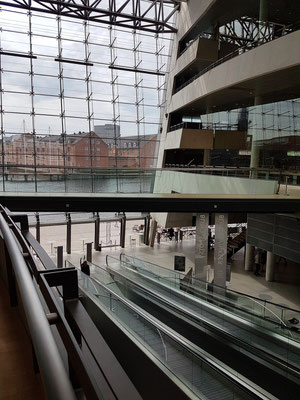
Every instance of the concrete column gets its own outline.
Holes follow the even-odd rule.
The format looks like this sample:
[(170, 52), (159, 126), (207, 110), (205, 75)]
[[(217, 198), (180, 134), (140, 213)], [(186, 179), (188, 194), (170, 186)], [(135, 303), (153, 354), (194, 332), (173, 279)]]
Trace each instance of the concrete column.
[(245, 263), (245, 270), (247, 271), (251, 271), (253, 270), (254, 262), (254, 246), (248, 243), (246, 243)]
[(195, 277), (203, 280), (207, 280), (206, 268), (207, 264), (208, 248), (208, 233), (209, 213), (203, 213), (201, 214), (196, 214), (196, 231), (195, 254), (195, 264), (194, 273)]
[[(260, 146), (258, 146), (257, 141), (257, 133), (254, 129), (257, 129), (255, 128), (256, 122), (256, 115), (253, 122), (253, 124), (254, 128), (252, 134), (251, 152), (250, 167), (251, 168), (258, 168), (259, 166)], [(263, 27), (265, 22), (268, 21), (268, 0), (260, 0), (259, 13), (259, 28)], [(258, 94), (254, 98), (254, 106), (256, 106), (262, 104), (261, 98)], [(257, 173), (252, 171), (251, 175), (252, 179), (257, 177)], [(260, 42), (261, 36), (260, 31), (258, 34), (258, 42)]]
[[(203, 166), (210, 166), (211, 164), (211, 150), (209, 149), (204, 149), (203, 152)], [(213, 111), (212, 110), (209, 105), (208, 107), (207, 105), (206, 112), (207, 115), (212, 114)], [(207, 123), (212, 123), (213, 121), (211, 115)], [(213, 26), (212, 28), (212, 32), (215, 32), (215, 30)]]
[(268, 0), (260, 0), (259, 16), (259, 20), (260, 22), (264, 22), (268, 21)]
[[(258, 138), (256, 125), (257, 114), (254, 114), (253, 126), (252, 133), (251, 149), (250, 168), (258, 168), (259, 166), (260, 150), (261, 146), (258, 145)], [(254, 106), (260, 105), (262, 103), (261, 98), (260, 96), (255, 96), (254, 101)], [(252, 172), (251, 175), (252, 179), (257, 177), (257, 172)]]
[(219, 286), (226, 287), (226, 279), (227, 257), (227, 242), (228, 220), (228, 214), (215, 213), (215, 238), (214, 261), (214, 283)]
[(149, 241), (150, 227), (150, 214), (148, 214), (144, 219), (144, 243), (145, 245), (149, 245)]
[(153, 218), (151, 223), (150, 234), (150, 247), (154, 247), (155, 238), (156, 234), (157, 226), (157, 221)]
[(210, 149), (204, 149), (203, 160), (203, 165), (206, 166), (210, 166), (211, 153)]
[(275, 277), (275, 257), (274, 253), (268, 251), (267, 253), (266, 268), (266, 274), (265, 278), (267, 282), (268, 280), (269, 282), (274, 281)]

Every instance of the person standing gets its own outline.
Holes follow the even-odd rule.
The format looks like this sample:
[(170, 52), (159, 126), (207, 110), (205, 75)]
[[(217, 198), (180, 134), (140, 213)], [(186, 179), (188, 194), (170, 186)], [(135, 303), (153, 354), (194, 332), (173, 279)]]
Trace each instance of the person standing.
[(82, 262), (81, 265), (81, 271), (85, 274), (89, 276), (90, 276), (90, 268), (86, 260)]
[(254, 262), (255, 260), (255, 272), (253, 273), (257, 276), (261, 276), (260, 275), (259, 271), (260, 273), (261, 263), (261, 254), (259, 249), (256, 249), (255, 257)]
[(89, 279), (88, 276), (90, 276), (90, 268), (88, 263), (85, 259), (80, 265), (81, 271), (83, 273), (82, 275), (83, 283), (83, 287), (87, 289), (88, 289), (89, 281), (88, 283)]
[(267, 254), (267, 253), (264, 249), (261, 254), (261, 268), (262, 272), (264, 272), (266, 264)]

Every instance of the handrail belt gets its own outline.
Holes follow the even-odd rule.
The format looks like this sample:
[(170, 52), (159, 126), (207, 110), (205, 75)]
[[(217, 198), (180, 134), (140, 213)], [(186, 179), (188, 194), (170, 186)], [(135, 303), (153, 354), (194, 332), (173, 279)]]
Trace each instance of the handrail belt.
[(47, 397), (52, 400), (75, 400), (76, 397), (61, 358), (44, 311), (27, 266), (22, 255), (19, 247), (4, 218), (0, 212), (0, 227), (14, 270), (15, 275), (21, 295), (25, 313), (31, 336)]

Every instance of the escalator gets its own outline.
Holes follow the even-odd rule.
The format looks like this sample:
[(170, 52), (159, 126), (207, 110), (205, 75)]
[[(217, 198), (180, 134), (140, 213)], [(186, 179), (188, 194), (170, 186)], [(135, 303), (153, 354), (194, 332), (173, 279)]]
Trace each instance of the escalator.
[[(215, 359), (173, 330), (121, 295), (123, 291), (104, 269), (91, 267), (92, 277), (87, 277), (78, 270), (79, 283), (82, 293), (82, 302), (89, 312), (95, 323), (107, 341), (112, 347), (124, 369), (129, 368), (129, 375), (138, 388), (142, 392), (142, 397), (146, 399), (153, 399), (153, 393), (150, 387), (158, 383), (158, 379), (152, 380), (158, 369), (162, 383), (161, 375), (165, 373), (168, 385), (172, 382), (173, 394), (168, 390), (167, 397), (162, 394), (167, 388), (162, 386), (159, 398), (194, 399), (221, 399), (227, 400), (272, 398), (265, 392), (243, 380), (233, 370), (227, 369), (222, 363), (218, 363)], [(139, 374), (140, 370), (151, 372), (143, 378)], [(150, 359), (152, 367), (148, 370)], [(138, 350), (133, 350), (133, 343)], [(146, 359), (141, 353), (146, 354), (148, 361)], [(116, 332), (116, 326), (119, 330), (118, 336)], [(145, 390), (145, 385), (148, 385), (148, 390)], [(177, 387), (177, 391), (173, 387)]]
[(205, 304), (197, 299), (192, 299), (190, 295), (181, 293), (177, 290), (152, 281), (149, 277), (141, 276), (134, 270), (122, 266), (116, 262), (114, 267), (110, 265), (109, 270), (124, 295), (133, 302), (170, 327), (190, 341), (221, 361), (225, 364), (257, 384), (278, 398), (298, 399), (299, 369), (299, 345), (290, 340), (258, 327), (236, 316), (232, 316), (209, 303)]

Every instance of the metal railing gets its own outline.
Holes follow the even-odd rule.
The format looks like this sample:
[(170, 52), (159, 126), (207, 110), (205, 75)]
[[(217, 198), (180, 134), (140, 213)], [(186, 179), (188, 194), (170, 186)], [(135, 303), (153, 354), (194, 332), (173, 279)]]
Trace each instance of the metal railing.
[[(294, 32), (300, 28), (300, 21), (296, 22), (298, 23), (293, 24), (283, 27), (280, 35), (280, 31), (276, 32), (276, 37), (270, 36), (270, 40), (259, 41), (255, 41), (251, 43), (251, 47), (247, 46), (241, 47), (230, 53), (218, 60), (214, 62), (205, 68), (188, 80), (185, 83), (174, 89), (174, 94), (178, 92), (198, 78), (207, 72), (211, 70), (217, 66), (235, 57), (251, 50), (265, 44)], [(197, 40), (203, 34), (201, 34), (193, 40), (193, 42)], [(188, 46), (190, 47), (192, 43)]]
[[(5, 259), (7, 270), (9, 293), (12, 305), (18, 305), (18, 296), (20, 292), (23, 306), (47, 398), (61, 400), (77, 398), (71, 385), (75, 384), (77, 394), (91, 400), (102, 399), (141, 399), (140, 395), (93, 323), (91, 318), (79, 300), (78, 279), (76, 268), (57, 268), (51, 259), (29, 231), (27, 215), (19, 215), (9, 214), (0, 204), (0, 241), (4, 242), (0, 248), (0, 252)], [(57, 338), (53, 336), (50, 324), (55, 325), (60, 338), (57, 344)], [(64, 365), (60, 354), (61, 350), (67, 355), (68, 365)], [(101, 356), (96, 348), (101, 341)], [(111, 374), (110, 365), (114, 365), (115, 373)], [(16, 277), (17, 287), (12, 276)], [(20, 228), (15, 224), (20, 222)]]
[[(266, 300), (263, 300), (259, 298), (230, 289), (226, 287), (220, 286), (210, 282), (202, 280), (196, 277), (192, 277), (188, 280), (183, 280), (187, 275), (183, 272), (173, 270), (151, 262), (143, 260), (135, 256), (127, 255), (124, 253), (120, 253), (119, 257), (120, 261), (131, 266), (141, 271), (145, 270), (150, 272), (154, 276), (169, 280), (176, 279), (182, 285), (184, 282), (185, 290), (189, 287), (194, 288), (212, 298), (214, 297), (219, 300), (234, 308), (239, 308), (250, 314), (253, 307), (249, 309), (241, 307), (239, 303), (241, 299), (249, 300), (259, 306), (263, 311), (262, 313), (254, 314), (256, 317), (264, 319), (273, 324), (278, 325), (283, 328), (289, 328), (283, 319), (285, 314), (292, 313), (300, 316), (300, 311), (295, 309)], [(275, 317), (272, 321), (265, 311), (267, 311)], [(276, 314), (272, 309), (272, 307), (279, 312)], [(289, 335), (293, 337), (292, 332), (288, 331)], [(207, 285), (210, 289), (211, 291), (208, 290)], [(106, 262), (108, 264), (107, 259)]]
[[(164, 348), (164, 361), (168, 367), (167, 350), (164, 344), (163, 337), (170, 338), (179, 344), (179, 346), (187, 352), (202, 360), (202, 363), (213, 369), (215, 373), (220, 374), (233, 383), (249, 394), (256, 398), (256, 396), (267, 399), (268, 396), (264, 397), (263, 391), (258, 388), (253, 386), (250, 382), (235, 374), (219, 360), (217, 364), (213, 358), (209, 353), (205, 352), (199, 347), (188, 341), (181, 335), (168, 326), (163, 324), (150, 313), (145, 311), (144, 309), (136, 305), (125, 296), (121, 296), (112, 289), (110, 283), (106, 283), (102, 282), (97, 279), (97, 273), (90, 279), (95, 281), (109, 293), (117, 299), (119, 303), (122, 303), (132, 310), (133, 310), (136, 316), (139, 320), (143, 319), (155, 327), (161, 339), (163, 350)], [(106, 265), (109, 266), (109, 259), (120, 262), (122, 266), (130, 265), (125, 261), (120, 259), (107, 255), (106, 258)], [(111, 278), (109, 271), (100, 266), (90, 263), (95, 267), (105, 273)], [(121, 282), (123, 281), (122, 275), (118, 277), (116, 281)], [(124, 277), (124, 284), (127, 289), (126, 281)], [(142, 288), (147, 292), (147, 287)], [(133, 324), (128, 327), (133, 329)]]
[(179, 129), (185, 129), (214, 130), (224, 130), (237, 131), (238, 129), (238, 124), (232, 124), (212, 123), (206, 123), (198, 122), (200, 123), (188, 122), (183, 122), (172, 126), (168, 129), (168, 133)]
[(65, 369), (56, 344), (47, 318), (37, 293), (29, 271), (17, 242), (2, 214), (0, 214), (0, 228), (14, 271), (22, 301), (36, 356), (47, 395), (49, 399), (60, 399), (62, 400), (69, 399), (75, 400), (76, 397)]

